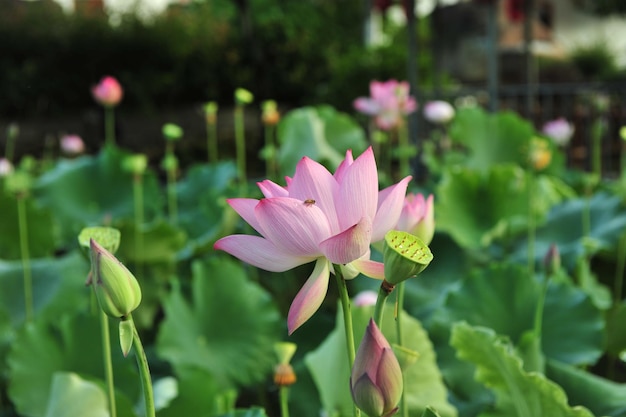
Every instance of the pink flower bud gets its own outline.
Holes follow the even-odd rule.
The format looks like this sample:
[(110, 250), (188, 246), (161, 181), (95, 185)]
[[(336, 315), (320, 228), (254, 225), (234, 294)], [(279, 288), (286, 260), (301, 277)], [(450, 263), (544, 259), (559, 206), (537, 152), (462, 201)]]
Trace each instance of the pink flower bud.
[(350, 379), (352, 396), (356, 405), (370, 417), (387, 417), (396, 413), (398, 409), (397, 405), (400, 400), (403, 387), (403, 380), (400, 366), (389, 344), (372, 319), (371, 318), (356, 355)]
[(3, 177), (7, 176), (13, 172), (13, 166), (9, 160), (5, 158), (0, 158), (0, 178)]
[(376, 303), (378, 295), (377, 292), (371, 290), (367, 290), (361, 292), (356, 295), (353, 301), (355, 307), (359, 307), (374, 306)]
[(107, 107), (113, 107), (119, 104), (123, 96), (123, 90), (116, 78), (109, 76), (104, 76), (97, 85), (93, 86), (91, 91), (94, 98), (100, 105)]
[(61, 137), (60, 144), (61, 149), (64, 154), (69, 155), (77, 155), (83, 153), (85, 150), (85, 145), (81, 137), (74, 134), (66, 135)]
[(400, 217), (395, 229), (397, 230), (404, 231), (417, 236), (427, 245), (431, 242), (435, 232), (434, 209), (434, 196), (431, 194), (425, 199), (422, 194), (417, 194), (409, 193), (406, 197)]
[(572, 137), (574, 133), (574, 129), (573, 125), (563, 118), (559, 118), (548, 122), (543, 126), (542, 132), (553, 140), (556, 145), (560, 146), (564, 146), (568, 144)]
[(436, 124), (445, 124), (449, 122), (453, 119), (455, 115), (455, 111), (451, 104), (445, 101), (432, 101), (425, 104), (424, 109), (424, 117), (429, 121)]

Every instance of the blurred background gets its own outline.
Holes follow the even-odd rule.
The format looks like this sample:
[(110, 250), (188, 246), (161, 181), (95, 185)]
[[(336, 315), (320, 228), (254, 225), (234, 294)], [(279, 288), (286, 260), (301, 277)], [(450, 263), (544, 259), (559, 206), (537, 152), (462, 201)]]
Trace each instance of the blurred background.
[[(118, 144), (159, 158), (162, 123), (173, 122), (183, 126), (187, 136), (180, 149), (182, 163), (190, 162), (206, 141), (202, 105), (211, 100), (220, 103), (220, 135), (228, 152), (232, 130), (233, 90), (242, 86), (255, 94), (255, 103), (268, 99), (276, 100), (283, 111), (303, 105), (329, 104), (353, 115), (352, 100), (367, 94), (370, 80), (408, 79), (419, 102), (440, 98), (455, 103), (471, 101), (494, 110), (512, 109), (537, 124), (562, 116), (573, 122), (577, 130), (569, 150), (571, 161), (583, 167), (588, 163), (589, 121), (603, 115), (606, 124), (603, 154), (607, 171), (618, 167), (617, 154), (622, 143), (615, 132), (626, 123), (626, 1), (616, 0), (143, 0), (0, 0), (0, 132), (12, 122), (20, 125), (20, 139), (16, 146), (16, 156), (42, 153), (47, 143), (68, 132), (81, 135), (90, 149), (97, 150), (102, 140), (102, 110), (91, 98), (90, 89), (104, 74), (116, 77), (125, 88), (124, 100), (117, 110)], [(251, 106), (247, 129), (252, 148), (262, 134), (258, 106)], [(416, 119), (411, 127), (414, 142), (427, 135), (428, 126)], [(0, 147), (7, 138), (0, 134)]]

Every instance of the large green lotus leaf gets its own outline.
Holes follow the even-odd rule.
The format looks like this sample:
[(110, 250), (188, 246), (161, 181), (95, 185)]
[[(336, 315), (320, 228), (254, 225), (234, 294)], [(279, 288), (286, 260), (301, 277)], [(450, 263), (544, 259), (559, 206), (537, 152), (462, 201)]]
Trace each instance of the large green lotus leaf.
[(186, 257), (208, 251), (217, 238), (229, 234), (234, 226), (234, 221), (237, 217), (232, 210), (226, 210), (226, 197), (236, 195), (236, 190), (233, 186), (233, 182), (237, 177), (237, 171), (233, 162), (224, 162), (213, 165), (195, 165), (188, 171), (183, 179), (177, 183), (178, 213), (178, 226), (182, 228), (190, 238), (185, 249)]
[[(404, 340), (403, 347), (419, 352), (418, 361), (404, 371), (405, 388), (407, 404), (411, 414), (420, 415), (428, 405), (437, 409), (442, 416), (457, 416), (456, 409), (448, 403), (446, 389), (436, 362), (435, 353), (427, 333), (422, 327), (419, 321), (403, 312), (401, 317)], [(306, 355), (305, 362), (318, 388), (325, 411), (331, 416), (336, 412), (343, 416), (351, 415), (353, 404), (349, 386), (350, 370), (348, 363), (342, 314), (338, 314), (335, 328), (316, 350)], [(352, 309), (353, 315), (354, 337), (357, 344), (362, 339), (369, 321), (373, 313), (373, 307), (356, 307)], [(388, 305), (385, 309), (382, 328), (384, 335), (391, 344), (397, 343), (397, 339), (393, 305)]]
[(104, 391), (96, 384), (85, 380), (75, 373), (61, 372), (56, 372), (53, 376), (51, 387), (50, 400), (44, 417), (107, 417), (110, 415), (106, 396)]
[[(84, 156), (70, 160), (62, 160), (54, 168), (40, 177), (35, 186), (35, 195), (42, 204), (52, 210), (62, 226), (61, 235), (65, 242), (74, 242), (81, 229), (86, 226), (100, 225), (111, 222), (115, 224), (122, 219), (132, 219), (134, 215), (133, 182), (132, 174), (122, 169), (123, 162), (129, 155), (120, 149), (113, 147), (106, 147), (96, 156)], [(155, 176), (148, 170), (143, 178), (143, 199), (146, 219), (151, 220), (155, 214), (162, 212), (162, 196)]]
[(454, 324), (450, 343), (457, 351), (458, 357), (476, 366), (475, 378), (496, 393), (496, 410), (483, 415), (493, 417), (594, 417), (588, 409), (579, 406), (570, 407), (563, 389), (540, 373), (524, 371), (521, 359), (516, 355), (513, 347), (507, 339), (499, 336), (491, 329), (470, 325), (464, 322)]
[(140, 228), (141, 246), (137, 246), (136, 225), (131, 222), (122, 224), (119, 229), (121, 231), (122, 239), (116, 256), (125, 262), (141, 262), (149, 264), (170, 264), (176, 261), (178, 253), (184, 246), (187, 241), (187, 237), (185, 232), (179, 228), (171, 224), (163, 219), (159, 219), (152, 223), (147, 224)]
[(513, 165), (493, 166), (487, 173), (465, 168), (459, 168), (446, 171), (438, 187), (435, 212), (436, 213), (438, 230), (448, 232), (460, 246), (475, 250), (488, 245), (496, 238), (516, 231), (520, 224), (526, 224), (528, 213), (527, 175), (520, 167)]
[[(48, 405), (51, 400), (50, 395), (54, 374), (61, 371), (76, 373), (86, 378), (104, 381), (103, 361), (99, 317), (95, 314), (83, 314), (74, 316), (58, 316), (54, 323), (38, 321), (26, 325), (17, 336), (7, 358), (9, 373), (9, 383), (8, 394), (20, 414), (35, 417), (44, 416)], [(131, 357), (123, 358), (117, 337), (118, 327), (111, 319), (110, 326), (112, 357), (117, 395), (123, 398), (137, 398), (139, 385), (135, 362)], [(129, 400), (119, 402), (123, 404)]]
[[(534, 244), (536, 261), (540, 263), (552, 244), (558, 247), (564, 265), (571, 269), (575, 266), (578, 258), (589, 252), (589, 246), (584, 243), (590, 239), (594, 241), (596, 250), (609, 250), (616, 247), (618, 241), (626, 227), (626, 210), (620, 197), (603, 192), (599, 192), (590, 198), (571, 199), (553, 207), (549, 213), (545, 223), (536, 229), (535, 246)], [(523, 237), (515, 246), (511, 259), (523, 262), (527, 257), (527, 240)], [(588, 238), (583, 236), (583, 216), (589, 213), (590, 225)]]
[(534, 134), (534, 129), (531, 123), (512, 112), (507, 111), (496, 113), (490, 113), (479, 107), (468, 107), (459, 109), (449, 129), (449, 134), (453, 142), (461, 144), (468, 149), (468, 155), (463, 161), (464, 166), (474, 170), (487, 171), (495, 164), (512, 163), (522, 166), (527, 164), (530, 140)]
[[(450, 325), (461, 320), (466, 321), (473, 325), (488, 327), (500, 334), (510, 337), (514, 343), (518, 343), (525, 332), (533, 328), (535, 311), (542, 289), (542, 284), (538, 279), (529, 277), (526, 269), (516, 264), (501, 264), (474, 271), (469, 277), (462, 281), (460, 286), (449, 293), (443, 308), (436, 313), (436, 320)], [(593, 364), (603, 353), (604, 324), (602, 314), (593, 304), (586, 294), (569, 283), (550, 281), (543, 310), (542, 343), (543, 352), (547, 357), (574, 364)]]
[[(218, 401), (223, 388), (216, 383), (215, 379), (208, 371), (198, 368), (190, 368), (180, 367), (176, 372), (176, 376), (178, 383), (178, 394), (169, 404), (169, 405), (158, 412), (159, 417), (200, 416), (208, 416), (213, 415), (220, 411)], [(199, 410), (203, 411), (199, 415)]]
[(626, 384), (614, 382), (598, 376), (591, 373), (564, 363), (551, 360), (547, 362), (546, 372), (546, 376), (561, 386), (567, 393), (570, 405), (580, 405), (586, 407), (596, 415), (601, 416), (626, 417)]
[(290, 111), (280, 122), (277, 133), (280, 146), (278, 158), (282, 175), (292, 176), (295, 171), (296, 164), (304, 155), (321, 163), (334, 170), (344, 158), (346, 150), (351, 149), (355, 158), (365, 149), (367, 145), (363, 129), (351, 118), (346, 114), (338, 112), (330, 106), (320, 106), (318, 107), (306, 107)]
[(232, 412), (225, 414), (216, 415), (215, 417), (267, 417), (267, 415), (263, 409), (258, 407), (253, 407), (253, 408), (241, 410), (236, 410)]
[(272, 345), (278, 340), (282, 322), (277, 310), (268, 293), (257, 284), (250, 281), (241, 265), (226, 257), (216, 257), (204, 262), (197, 261), (192, 264), (192, 301), (187, 301), (178, 289), (174, 289), (170, 296), (164, 300), (165, 319), (159, 330), (157, 346), (157, 353), (177, 369), (181, 367), (195, 367), (205, 370), (226, 386), (237, 384), (248, 384), (258, 381), (267, 375), (276, 361)]
[[(49, 210), (43, 207), (31, 198), (27, 198), (23, 201), (28, 249), (30, 257), (42, 257), (49, 256), (55, 251), (55, 229), (52, 216)], [(0, 188), (0, 237), (0, 259), (21, 259), (20, 231), (18, 213), (18, 203), (15, 197)]]
[[(62, 257), (55, 258), (33, 259), (30, 263), (32, 278), (33, 298), (35, 314), (44, 320), (55, 319), (64, 313), (78, 311), (85, 308), (89, 299), (89, 291), (84, 287), (89, 269), (89, 263), (77, 249)], [(25, 320), (25, 314), (23, 266), (21, 261), (0, 261), (0, 307), (9, 317), (15, 327)]]

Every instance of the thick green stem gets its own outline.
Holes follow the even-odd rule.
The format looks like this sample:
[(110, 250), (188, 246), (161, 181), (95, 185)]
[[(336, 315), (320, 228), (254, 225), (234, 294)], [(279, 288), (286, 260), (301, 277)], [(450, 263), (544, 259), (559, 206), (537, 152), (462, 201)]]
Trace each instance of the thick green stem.
[(273, 180), (276, 180), (278, 175), (278, 166), (276, 158), (277, 151), (274, 138), (275, 133), (275, 129), (273, 125), (265, 125), (265, 134), (266, 150), (270, 150), (266, 160), (266, 173), (268, 177)]
[(535, 237), (536, 233), (535, 214), (535, 195), (533, 191), (535, 180), (535, 173), (530, 169), (528, 176), (528, 218), (527, 255), (528, 268), (530, 277), (534, 277), (535, 263)]
[(103, 352), (103, 359), (108, 398), (109, 403), (110, 415), (112, 417), (117, 417), (115, 397), (114, 380), (112, 363), (111, 354), (110, 335), (108, 317), (105, 312), (99, 309), (99, 313), (101, 326), (101, 336)]
[(109, 106), (105, 107), (105, 141), (107, 145), (114, 145), (116, 141), (115, 138), (115, 123), (114, 108)]
[(33, 296), (32, 277), (29, 252), (28, 235), (27, 218), (24, 195), (17, 195), (17, 201), (18, 221), (20, 245), (21, 256), (23, 272), (23, 283), (25, 306), (25, 317), (27, 322), (32, 321), (34, 314)]
[[(397, 284), (397, 309), (396, 326), (397, 344), (403, 348), (404, 345), (402, 326), (403, 307), (405, 290), (405, 283), (404, 281)], [(406, 399), (405, 391), (404, 389), (401, 395), (400, 408), (403, 417), (409, 417), (408, 410)], [(402, 374), (404, 385), (406, 387), (406, 381), (404, 381), (404, 373)]]
[(133, 181), (134, 216), (135, 220), (135, 246), (137, 269), (139, 277), (143, 275), (143, 262), (141, 261), (143, 249), (143, 236), (142, 229), (144, 221), (143, 183), (143, 178), (141, 174), (135, 174)]
[(236, 156), (238, 172), (240, 184), (240, 191), (242, 195), (246, 193), (246, 183), (247, 179), (246, 166), (246, 157), (245, 134), (244, 108), (241, 104), (235, 107), (234, 115), (236, 150)]
[(378, 295), (375, 307), (374, 314), (374, 320), (380, 330), (382, 331), (382, 323), (385, 303), (390, 293), (393, 291), (394, 287), (393, 285), (388, 283), (387, 281), (383, 280), (379, 289)]
[(145, 413), (146, 417), (155, 417), (155, 413), (154, 398), (151, 378), (147, 360), (144, 349), (137, 330), (130, 315), (128, 319), (132, 322), (133, 332), (133, 345), (135, 349), (135, 356), (139, 370), (143, 393), (145, 406)]
[(597, 175), (598, 178), (601, 178), (602, 172), (602, 138), (604, 130), (604, 121), (599, 117), (594, 123), (592, 129), (592, 172)]
[(208, 158), (209, 162), (214, 163), (218, 162), (218, 152), (217, 131), (217, 127), (216, 123), (207, 123), (207, 136), (208, 144), (207, 142)]
[(287, 386), (281, 386), (279, 389), (281, 415), (281, 417), (289, 417), (288, 401), (288, 397), (289, 389)]
[(623, 286), (623, 279), (626, 262), (626, 233), (619, 238), (618, 245), (617, 261), (614, 282), (614, 307), (617, 307), (622, 300)]
[[(342, 309), (343, 314), (345, 335), (348, 357), (349, 368), (351, 369), (354, 363), (355, 357), (355, 347), (353, 326), (352, 319), (350, 299), (348, 293), (346, 282), (343, 277), (340, 265), (333, 265), (337, 282)], [(353, 417), (359, 417), (361, 414), (355, 403), (353, 410)]]

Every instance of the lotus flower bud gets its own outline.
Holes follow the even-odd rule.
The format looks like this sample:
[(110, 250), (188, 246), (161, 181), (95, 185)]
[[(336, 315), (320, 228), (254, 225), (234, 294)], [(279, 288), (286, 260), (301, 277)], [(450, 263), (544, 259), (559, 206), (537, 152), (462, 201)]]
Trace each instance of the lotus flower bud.
[(365, 334), (357, 351), (350, 379), (352, 397), (356, 405), (370, 417), (386, 417), (391, 416), (397, 412), (403, 388), (403, 380), (400, 366), (391, 347), (372, 319), (370, 319)]
[(574, 133), (574, 126), (565, 119), (563, 118), (559, 118), (548, 122), (543, 125), (542, 131), (545, 135), (549, 137), (559, 146), (566, 146), (571, 139)]
[(0, 178), (5, 177), (12, 173), (14, 169), (13, 166), (9, 160), (5, 158), (0, 158)]
[(424, 270), (432, 260), (433, 256), (427, 245), (419, 238), (407, 232), (392, 230), (385, 235), (383, 252), (385, 281), (390, 284), (395, 285), (418, 274)]
[(165, 139), (169, 141), (177, 141), (181, 139), (184, 133), (182, 128), (174, 123), (168, 123), (163, 125), (162, 129), (162, 133)]
[(366, 290), (361, 292), (356, 295), (353, 301), (354, 307), (362, 307), (375, 306), (377, 301), (378, 293), (375, 291), (370, 290)]
[(106, 107), (113, 107), (119, 104), (123, 96), (123, 90), (116, 78), (109, 76), (104, 76), (98, 84), (92, 87), (92, 94), (96, 102)]
[(253, 102), (254, 98), (253, 94), (249, 91), (243, 88), (237, 88), (235, 91), (235, 101), (237, 105), (244, 105), (249, 104)]
[(559, 271), (561, 266), (561, 262), (560, 253), (557, 246), (553, 243), (550, 247), (544, 259), (544, 265), (547, 273), (551, 275)]
[(407, 194), (399, 220), (395, 228), (397, 230), (404, 231), (417, 236), (426, 244), (430, 244), (435, 232), (434, 209), (434, 197), (431, 193), (425, 200), (424, 195), (411, 193)]
[(92, 280), (97, 298), (101, 308), (106, 314), (112, 317), (124, 319), (134, 310), (139, 306), (142, 296), (140, 287), (136, 279), (130, 271), (113, 255), (97, 243), (95, 240), (91, 239), (90, 244), (91, 254)]
[(276, 125), (280, 120), (280, 113), (278, 110), (276, 101), (272, 100), (267, 100), (262, 103), (262, 120), (265, 125), (270, 126)]
[(85, 152), (85, 145), (82, 139), (79, 135), (73, 134), (63, 135), (60, 140), (60, 146), (63, 153), (71, 156), (81, 154)]
[(424, 109), (424, 117), (429, 121), (435, 124), (446, 124), (452, 120), (455, 115), (455, 111), (451, 104), (445, 101), (432, 101), (425, 104)]

